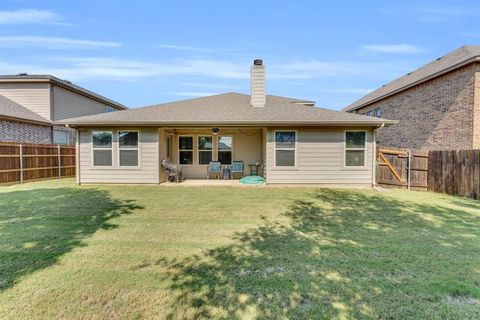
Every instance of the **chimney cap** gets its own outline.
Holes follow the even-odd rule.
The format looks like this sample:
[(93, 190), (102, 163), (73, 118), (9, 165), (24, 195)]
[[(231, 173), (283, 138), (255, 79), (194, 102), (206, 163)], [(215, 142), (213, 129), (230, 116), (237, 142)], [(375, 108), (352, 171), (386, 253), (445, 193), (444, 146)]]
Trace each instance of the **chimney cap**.
[(254, 61), (254, 65), (263, 65), (263, 60), (261, 59), (255, 59)]

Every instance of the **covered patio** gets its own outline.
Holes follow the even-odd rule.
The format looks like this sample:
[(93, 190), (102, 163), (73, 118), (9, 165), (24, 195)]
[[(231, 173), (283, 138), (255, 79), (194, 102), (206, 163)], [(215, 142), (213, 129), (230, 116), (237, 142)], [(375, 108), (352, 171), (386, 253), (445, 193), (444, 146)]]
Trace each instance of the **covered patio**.
[[(176, 128), (159, 128), (159, 135), (160, 161), (166, 159), (182, 167), (184, 184), (216, 184), (220, 185), (239, 184), (238, 180), (244, 176), (252, 174), (264, 176), (266, 148), (266, 129), (259, 127), (214, 127), (186, 128), (178, 127)], [(234, 173), (232, 177), (223, 176), (224, 168), (228, 168), (236, 161), (243, 161), (243, 173)], [(208, 167), (210, 163), (218, 161), (221, 165), (221, 173), (208, 176)], [(162, 166), (160, 175), (163, 182), (167, 181), (167, 174)]]

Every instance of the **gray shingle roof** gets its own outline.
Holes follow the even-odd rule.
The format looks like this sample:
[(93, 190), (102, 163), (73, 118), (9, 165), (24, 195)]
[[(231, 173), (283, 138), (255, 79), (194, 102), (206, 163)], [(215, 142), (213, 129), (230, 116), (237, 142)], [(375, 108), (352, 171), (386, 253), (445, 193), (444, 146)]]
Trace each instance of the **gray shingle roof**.
[(362, 107), (404, 90), (420, 83), (439, 76), (445, 73), (453, 70), (473, 62), (480, 62), (480, 46), (462, 46), (456, 50), (421, 67), (416, 70), (389, 83), (361, 98), (343, 109), (343, 111), (351, 111)]
[(364, 125), (374, 125), (396, 123), (393, 121), (319, 108), (312, 106), (310, 101), (267, 95), (267, 105), (263, 107), (251, 107), (250, 102), (250, 96), (238, 93), (227, 93), (180, 101), (109, 113), (62, 120), (58, 123), (64, 123), (74, 126), (111, 125), (173, 125), (177, 126), (188, 125), (271, 125), (275, 124), (314, 125), (345, 125), (349, 124)]
[(99, 100), (106, 104), (110, 105), (119, 109), (129, 109), (126, 106), (89, 90), (74, 84), (66, 80), (61, 79), (51, 75), (40, 75), (20, 74), (15, 75), (0, 75), (0, 81), (17, 80), (23, 81), (34, 80), (43, 80), (58, 84), (68, 88), (72, 90), (80, 92), (95, 99)]
[(36, 113), (17, 103), (1, 95), (0, 96), (0, 117), (4, 117), (27, 121), (28, 122), (34, 122), (39, 123), (50, 124), (50, 121), (42, 117)]

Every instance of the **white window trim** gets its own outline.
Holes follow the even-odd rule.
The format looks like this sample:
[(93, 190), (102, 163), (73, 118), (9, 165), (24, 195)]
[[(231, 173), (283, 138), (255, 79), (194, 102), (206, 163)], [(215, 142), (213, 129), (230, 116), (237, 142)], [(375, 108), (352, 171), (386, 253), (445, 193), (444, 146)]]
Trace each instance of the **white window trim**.
[[(231, 163), (229, 164), (221, 164), (224, 165), (232, 165), (234, 160), (234, 137), (235, 136), (226, 134), (227, 135), (217, 135), (216, 144), (217, 144), (216, 157), (217, 155), (216, 161), (220, 162), (219, 161), (218, 156), (219, 152), (223, 152), (230, 151), (231, 153)], [(219, 142), (220, 137), (231, 137), (232, 144), (231, 149), (232, 150), (221, 150), (218, 148)]]
[[(68, 131), (65, 131), (53, 129), (53, 137), (52, 135), (53, 140), (53, 144), (60, 145), (69, 145), (70, 139), (70, 135)], [(66, 144), (60, 143), (55, 142), (55, 133), (61, 133), (66, 135)]]
[[(344, 130), (343, 135), (343, 139), (342, 166), (344, 170), (368, 170), (367, 162), (368, 162), (367, 156), (368, 138), (368, 131), (366, 130)], [(348, 132), (364, 132), (365, 134), (365, 146), (362, 148), (347, 148), (346, 145), (346, 136)], [(346, 154), (347, 150), (350, 151), (364, 151), (364, 162), (363, 166), (346, 166)]]
[[(140, 168), (141, 166), (141, 157), (140, 153), (141, 147), (140, 149), (141, 134), (139, 130), (121, 129), (120, 129), (116, 131), (118, 144), (117, 152), (118, 158), (118, 167), (121, 168)], [(124, 166), (120, 165), (120, 151), (123, 150), (136, 150), (137, 152), (137, 166)], [(120, 132), (137, 132), (138, 136), (137, 146), (135, 147), (121, 147), (120, 144)]]
[[(91, 152), (91, 166), (95, 168), (110, 168), (114, 167), (113, 149), (114, 143), (114, 139), (113, 131), (109, 130), (92, 130), (91, 133), (91, 147), (92, 145)], [(110, 150), (112, 157), (112, 164), (109, 166), (103, 166), (95, 165), (94, 162), (94, 151), (97, 150)], [(99, 132), (107, 132), (111, 134), (111, 147), (96, 147), (94, 146), (93, 137), (94, 133), (98, 133)]]
[[(381, 118), (381, 108), (379, 107), (375, 107), (377, 108), (373, 109), (373, 116), (376, 117)], [(377, 116), (377, 110), (379, 114)]]
[[(213, 161), (214, 150), (213, 146), (214, 142), (214, 137), (211, 135), (198, 135), (196, 136), (197, 150), (197, 165), (203, 166), (207, 166), (210, 164), (200, 164), (200, 152), (208, 152), (208, 151), (212, 153), (211, 161)], [(202, 137), (210, 137), (211, 139), (211, 143), (212, 145), (211, 150), (200, 150), (199, 145), (199, 138)], [(233, 143), (233, 140), (232, 141)]]
[[(177, 155), (178, 157), (178, 164), (182, 166), (194, 166), (195, 164), (195, 136), (193, 135), (178, 135), (177, 143), (178, 149)], [(192, 164), (181, 164), (180, 161), (180, 152), (182, 151), (192, 151)], [(192, 149), (180, 149), (180, 138), (182, 137), (191, 137), (192, 139)]]
[[(274, 156), (273, 154), (274, 160), (274, 168), (279, 169), (297, 168), (297, 153), (298, 135), (298, 131), (296, 130), (275, 130), (273, 139), (274, 145)], [(294, 132), (295, 134), (295, 144), (294, 148), (289, 148), (281, 147), (277, 148), (276, 136), (277, 132)], [(276, 160), (276, 151), (278, 150), (294, 150), (294, 166), (277, 166)]]

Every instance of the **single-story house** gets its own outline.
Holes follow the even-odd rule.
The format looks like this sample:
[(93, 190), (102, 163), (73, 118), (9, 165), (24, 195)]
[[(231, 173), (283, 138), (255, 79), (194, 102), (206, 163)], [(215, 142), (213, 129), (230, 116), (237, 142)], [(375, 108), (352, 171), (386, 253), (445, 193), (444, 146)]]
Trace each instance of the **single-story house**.
[(313, 102), (265, 94), (265, 67), (261, 60), (255, 60), (251, 70), (251, 95), (236, 93), (228, 93), (104, 114), (68, 119), (61, 122), (77, 129), (77, 183), (163, 183), (168, 179), (161, 164), (164, 158), (182, 166), (185, 179), (206, 179), (209, 162), (219, 160), (224, 166), (236, 161), (243, 161), (245, 165), (245, 174), (249, 174), (249, 164), (262, 163), (260, 173), (269, 183), (349, 185), (370, 186), (375, 182), (375, 129), (395, 123), (391, 120), (329, 110), (315, 107)]

